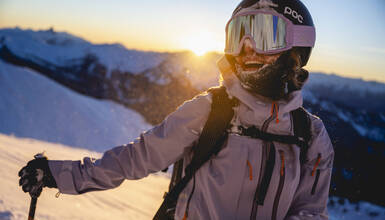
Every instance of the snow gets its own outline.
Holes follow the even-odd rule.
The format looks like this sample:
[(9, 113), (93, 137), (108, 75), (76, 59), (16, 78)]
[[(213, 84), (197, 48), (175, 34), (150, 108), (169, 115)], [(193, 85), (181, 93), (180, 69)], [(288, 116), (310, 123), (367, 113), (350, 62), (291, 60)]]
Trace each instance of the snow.
[[(340, 107), (338, 107), (333, 103), (327, 100), (321, 100), (317, 98), (312, 92), (308, 90), (303, 90), (303, 96), (305, 100), (311, 102), (309, 103), (315, 104), (319, 103), (321, 108), (324, 110), (335, 113), (341, 120), (345, 122), (350, 124), (361, 136), (365, 136), (371, 139), (379, 141), (383, 141), (385, 136), (384, 135), (384, 128), (379, 126), (369, 126), (365, 125), (366, 120), (362, 116), (367, 114), (363, 112), (358, 115), (351, 112), (347, 111)], [(385, 117), (382, 114), (378, 114), (381, 120), (385, 121)]]
[(366, 92), (377, 93), (385, 93), (385, 84), (377, 82), (371, 81), (365, 81), (361, 79), (349, 78), (338, 76), (334, 74), (314, 73), (309, 74), (309, 79), (305, 87), (310, 87), (316, 85), (323, 85), (330, 86), (337, 89), (335, 90), (343, 90), (360, 91), (364, 93)]
[(139, 133), (150, 128), (141, 115), (137, 113), (111, 101), (103, 101), (81, 95), (29, 69), (17, 67), (0, 61), (0, 133), (13, 134), (20, 137), (26, 137), (90, 149), (94, 150), (103, 151), (108, 148), (128, 143), (141, 134)]
[(313, 104), (317, 104), (319, 102), (317, 97), (310, 91), (306, 89), (307, 90), (302, 90), (302, 92), (304, 100), (305, 100)]
[(14, 54), (41, 64), (48, 63), (58, 66), (68, 66), (90, 54), (94, 55), (98, 58), (100, 63), (104, 65), (107, 69), (109, 74), (114, 70), (127, 71), (133, 73), (138, 73), (158, 65), (168, 56), (164, 53), (146, 52), (126, 49), (125, 47), (119, 44), (92, 44), (80, 38), (64, 32), (56, 32), (52, 30), (38, 31), (15, 28), (16, 29), (0, 29), (0, 44), (6, 45)]
[(344, 121), (347, 122), (349, 122), (350, 119), (348, 115), (345, 113), (341, 111), (338, 111), (337, 114), (339, 117), (340, 118)]
[(146, 52), (133, 50), (129, 50), (119, 44), (114, 44), (108, 45), (107, 43), (102, 45), (94, 45), (86, 50), (89, 53), (96, 55), (99, 59), (100, 63), (107, 67), (108, 71), (117, 70), (123, 72), (127, 71), (133, 73), (139, 73), (145, 70), (159, 65), (164, 60), (167, 55), (165, 54), (153, 52)]
[[(46, 188), (38, 200), (35, 219), (45, 220), (74, 219), (80, 220), (85, 219), (105, 220), (106, 219), (151, 219), (162, 201), (162, 197), (168, 186), (169, 178), (161, 174), (155, 174), (141, 180), (133, 181), (126, 181), (118, 188), (111, 190), (99, 192), (93, 192), (76, 196), (63, 194), (56, 198), (57, 189), (52, 189)], [(0, 186), (0, 220), (18, 220), (27, 219), (27, 215), (30, 201), (30, 197), (19, 188), (17, 172), (37, 153), (45, 151), (50, 159), (61, 159), (78, 160), (86, 156), (98, 158), (102, 155), (96, 152), (78, 149), (62, 145), (49, 143), (31, 139), (23, 139), (0, 134), (0, 172), (2, 176)]]
[[(77, 196), (60, 194), (59, 198), (55, 198), (55, 195), (58, 191), (54, 189), (45, 188), (38, 200), (36, 214), (36, 219), (56, 220), (57, 219), (96, 219), (94, 220), (114, 219), (118, 220), (123, 219), (151, 219), (161, 203), (163, 194), (167, 189), (169, 181), (169, 177), (159, 173), (143, 179), (134, 181), (125, 180), (122, 185), (115, 189), (104, 191), (92, 192)], [(0, 134), (0, 172), (2, 175), (0, 189), (0, 220), (18, 220), (27, 219), (30, 198), (28, 194), (23, 193), (18, 186), (18, 178), (17, 173), (36, 153), (45, 151), (49, 159), (58, 160), (66, 159), (71, 160), (78, 160), (86, 156), (97, 158), (102, 155), (98, 152), (79, 149), (58, 144), (54, 144), (31, 139), (19, 138)], [(385, 219), (385, 208), (381, 207), (365, 202), (351, 203), (344, 199), (343, 205), (338, 202), (339, 198), (331, 197), (335, 206), (328, 206), (330, 217), (331, 220), (377, 220)]]
[(377, 140), (379, 141), (384, 140), (385, 135), (382, 128), (375, 127), (369, 128), (362, 126), (354, 122), (350, 122), (350, 123), (357, 132), (362, 136), (366, 136), (373, 139), (373, 140)]
[[(346, 199), (335, 197), (331, 197), (329, 200), (329, 204), (328, 209), (330, 217), (330, 220), (367, 220), (365, 219), (381, 220), (385, 219), (385, 208), (371, 204), (367, 202), (362, 201), (357, 203), (351, 203)], [(330, 201), (333, 201), (335, 205), (333, 206), (330, 205)], [(339, 204), (339, 200), (342, 204)]]

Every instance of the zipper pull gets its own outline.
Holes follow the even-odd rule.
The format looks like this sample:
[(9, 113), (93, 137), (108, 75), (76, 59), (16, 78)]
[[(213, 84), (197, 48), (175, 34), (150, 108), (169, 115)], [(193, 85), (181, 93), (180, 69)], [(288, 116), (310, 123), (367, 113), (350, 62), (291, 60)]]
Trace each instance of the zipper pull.
[(279, 122), (279, 118), (278, 113), (279, 109), (278, 111), (278, 105), (276, 101), (273, 101), (272, 104), (271, 112), (271, 116), (273, 116), (275, 112), (276, 116), (276, 121), (277, 125)]
[(183, 218), (183, 220), (187, 220), (188, 215), (186, 211)]
[(319, 152), (317, 159), (317, 160), (314, 166), (312, 171), (311, 176), (315, 176), (314, 175), (319, 164), (321, 159), (321, 155)]
[(251, 182), (253, 178), (252, 169), (251, 162), (250, 164), (249, 160), (247, 160), (247, 164), (249, 168), (249, 178)]

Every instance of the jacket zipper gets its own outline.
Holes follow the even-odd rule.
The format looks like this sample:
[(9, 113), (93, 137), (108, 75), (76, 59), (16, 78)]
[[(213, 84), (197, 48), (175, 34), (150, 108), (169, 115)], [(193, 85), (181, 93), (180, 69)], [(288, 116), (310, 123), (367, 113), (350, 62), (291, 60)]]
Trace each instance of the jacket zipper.
[(317, 169), (316, 174), (315, 180), (313, 186), (312, 185), (311, 195), (314, 195), (315, 193), (318, 182), (319, 181), (320, 171), (321, 170)]
[[(250, 220), (255, 220), (256, 218), (258, 206), (257, 202), (258, 196), (257, 197), (257, 192), (260, 187), (262, 178), (259, 178), (258, 184), (256, 190), (253, 201), (251, 214), (250, 216)], [(268, 158), (268, 153), (270, 149), (269, 145), (264, 141), (263, 142), (263, 148), (262, 146), (263, 151), (261, 160), (260, 177), (266, 165), (266, 158)], [(278, 110), (278, 106), (277, 108), (273, 108), (273, 110), (271, 114), (268, 119), (265, 120), (261, 128), (261, 131), (265, 133), (269, 125), (276, 117), (276, 110)]]
[(316, 186), (317, 186), (320, 174), (320, 170), (318, 169), (317, 168), (320, 163), (321, 159), (321, 156), (323, 156), (319, 153), (315, 164), (312, 171), (311, 176), (315, 176), (313, 175), (316, 174), (315, 180), (312, 187), (311, 191), (311, 195), (314, 195), (315, 194)]
[(272, 214), (272, 220), (276, 220), (277, 218), (277, 212), (280, 199), (284, 184), (285, 178), (285, 163), (284, 152), (281, 150), (279, 150), (279, 151), (281, 162), (280, 176), (279, 183), (276, 195), (274, 200)]

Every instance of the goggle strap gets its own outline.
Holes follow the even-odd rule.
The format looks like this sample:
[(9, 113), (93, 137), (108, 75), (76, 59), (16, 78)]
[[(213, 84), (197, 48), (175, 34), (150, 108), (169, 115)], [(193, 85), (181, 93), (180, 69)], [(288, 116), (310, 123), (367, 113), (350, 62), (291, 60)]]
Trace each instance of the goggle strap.
[(227, 74), (231, 73), (232, 71), (233, 73), (233, 67), (230, 63), (225, 56), (223, 56), (217, 61), (217, 65), (221, 73), (226, 75)]
[(293, 25), (292, 33), (292, 41), (291, 45), (301, 47), (314, 47), (315, 41), (315, 28), (310, 26), (300, 25)]

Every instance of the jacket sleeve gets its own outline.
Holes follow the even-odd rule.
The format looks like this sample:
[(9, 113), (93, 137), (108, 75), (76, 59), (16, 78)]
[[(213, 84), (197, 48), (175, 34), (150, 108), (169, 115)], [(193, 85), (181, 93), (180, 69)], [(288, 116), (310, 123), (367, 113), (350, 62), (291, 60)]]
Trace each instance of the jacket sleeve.
[(182, 157), (183, 153), (189, 149), (198, 138), (201, 131), (208, 117), (211, 106), (211, 98), (206, 94), (195, 98), (185, 103), (174, 112), (167, 117), (161, 124), (142, 134), (134, 141), (126, 145), (116, 147), (109, 150), (104, 153), (101, 159), (96, 160), (86, 156), (82, 161), (49, 161), (49, 166), (53, 176), (56, 180), (59, 191), (66, 194), (80, 194), (91, 191), (104, 190), (113, 188), (118, 186), (126, 179), (140, 179), (152, 173), (162, 170)]
[(327, 205), (330, 185), (333, 162), (334, 154), (333, 148), (330, 139), (324, 126), (321, 120), (314, 117), (312, 120), (312, 132), (313, 136), (308, 153), (308, 161), (301, 168), (301, 175), (299, 184), (294, 196), (294, 198), (288, 213), (286, 220), (303, 220), (328, 219)]

